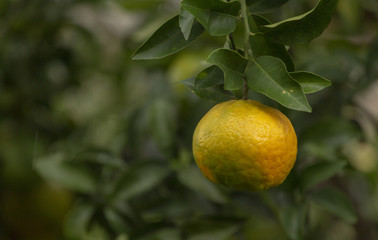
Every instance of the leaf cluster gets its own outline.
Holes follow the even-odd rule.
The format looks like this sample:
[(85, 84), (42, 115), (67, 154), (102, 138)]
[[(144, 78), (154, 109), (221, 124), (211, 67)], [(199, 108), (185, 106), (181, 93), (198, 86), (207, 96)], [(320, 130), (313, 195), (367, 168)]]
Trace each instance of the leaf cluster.
[[(213, 51), (207, 58), (209, 66), (197, 75), (182, 82), (202, 99), (218, 102), (234, 98), (247, 98), (248, 89), (261, 93), (288, 108), (301, 111), (311, 112), (311, 108), (307, 100), (306, 95), (323, 89), (331, 84), (329, 80), (310, 72), (296, 70), (288, 49), (294, 45), (307, 43), (316, 38), (326, 29), (330, 22), (338, 0), (320, 0), (314, 8), (304, 14), (273, 23), (258, 14), (283, 5), (288, 1), (237, 1), (225, 2), (218, 0), (203, 1), (199, 0), (182, 0), (180, 13), (165, 23), (135, 52), (133, 59), (137, 60), (156, 59), (162, 58), (182, 50), (206, 32), (211, 36), (225, 36), (226, 40), (224, 46)], [(235, 38), (238, 25), (243, 24), (247, 27), (243, 37), (249, 41), (244, 41), (244, 48), (234, 43), (239, 41)], [(243, 5), (249, 7), (244, 9)]]
[[(307, 95), (315, 114), (306, 114), (296, 111), (286, 111), (295, 126), (299, 141), (298, 161), (291, 174), (282, 185), (261, 194), (237, 191), (212, 184), (204, 178), (195, 166), (190, 152), (192, 134), (196, 124), (214, 103), (202, 101), (179, 84), (173, 84), (169, 81), (195, 76), (185, 82), (203, 98), (219, 102), (242, 96), (242, 90), (224, 90), (224, 62), (213, 57), (211, 65), (202, 66), (212, 77), (194, 84), (203, 54), (222, 46), (226, 37), (225, 49), (244, 57), (244, 38), (240, 36), (242, 20), (239, 14), (235, 31), (223, 36), (210, 36), (205, 29), (197, 45), (191, 46), (176, 56), (159, 61), (130, 61), (130, 56), (144, 33), (149, 32), (152, 25), (166, 16), (173, 1), (159, 0), (117, 0), (110, 3), (104, 0), (54, 1), (20, 1), (0, 0), (0, 13), (4, 20), (0, 24), (0, 171), (0, 239), (114, 239), (118, 240), (175, 239), (298, 239), (314, 240), (335, 238), (377, 240), (377, 204), (378, 188), (377, 148), (376, 81), (378, 74), (378, 38), (373, 36), (377, 20), (377, 3), (373, 0), (347, 0), (339, 2), (332, 35), (307, 46), (285, 47), (295, 59), (295, 67), (312, 71), (333, 80), (333, 87), (319, 93)], [(310, 8), (312, 1), (248, 0), (247, 5), (256, 23), (269, 26), (268, 19), (274, 19)], [(176, 79), (171, 74), (188, 70), (190, 74)], [(291, 74), (289, 58), (279, 57)], [(257, 42), (273, 46), (274, 41), (257, 38)], [(188, 60), (189, 56), (197, 55), (198, 66)], [(198, 22), (201, 29), (205, 27), (189, 12), (187, 18)], [(251, 96), (266, 101), (270, 100), (256, 92)], [(309, 80), (305, 92), (315, 86)], [(280, 46), (268, 52), (283, 52)], [(250, 54), (259, 50), (250, 45)], [(264, 51), (261, 56), (275, 56)], [(286, 4), (282, 9), (272, 10)], [(250, 19), (250, 29), (254, 26)]]

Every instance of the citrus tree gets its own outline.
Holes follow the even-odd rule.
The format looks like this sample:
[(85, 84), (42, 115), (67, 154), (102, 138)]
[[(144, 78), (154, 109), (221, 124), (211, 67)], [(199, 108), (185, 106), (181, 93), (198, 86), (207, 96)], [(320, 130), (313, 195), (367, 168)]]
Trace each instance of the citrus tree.
[(0, 239), (109, 239), (126, 240), (187, 239), (191, 240), (208, 239), (240, 240), (245, 239), (301, 239), (312, 240), (355, 239), (376, 240), (378, 217), (378, 151), (376, 97), (378, 38), (375, 31), (378, 18), (378, 4), (372, 0), (315, 1), (263, 0), (242, 1), (148, 0), (47, 1), (2, 0), (0, 6), (0, 66)]
[[(180, 13), (163, 24), (133, 55), (133, 60), (158, 59), (175, 53), (185, 48), (205, 32), (211, 36), (224, 38), (224, 46), (214, 50), (207, 58), (209, 66), (196, 75), (183, 81), (185, 85), (202, 99), (217, 102), (228, 101), (217, 105), (199, 122), (193, 137), (193, 151), (195, 160), (205, 176), (214, 183), (220, 183), (227, 186), (249, 191), (263, 190), (281, 184), (289, 173), (295, 162), (297, 151), (297, 138), (289, 120), (278, 111), (247, 99), (253, 97), (254, 92), (260, 93), (290, 109), (307, 112), (311, 112), (311, 108), (306, 98), (306, 94), (314, 93), (330, 85), (330, 81), (311, 72), (297, 70), (289, 52), (290, 46), (308, 43), (319, 36), (328, 26), (337, 5), (338, 0), (320, 0), (315, 7), (306, 13), (274, 23), (258, 14), (264, 11), (284, 4), (288, 1), (220, 1), (182, 0), (180, 7)], [(280, 218), (287, 235), (292, 239), (302, 239), (305, 233), (308, 208), (307, 198), (311, 198), (337, 214), (341, 214), (347, 221), (355, 222), (356, 218), (352, 205), (348, 198), (335, 189), (325, 189), (307, 196), (304, 190), (338, 172), (345, 164), (336, 162), (334, 167), (327, 165), (318, 172), (318, 166), (313, 166), (315, 174), (321, 173), (321, 177), (311, 176), (312, 171), (304, 176), (311, 180), (303, 180), (304, 187), (298, 192), (300, 200), (292, 206), (280, 211), (275, 207), (271, 206), (276, 215)]]

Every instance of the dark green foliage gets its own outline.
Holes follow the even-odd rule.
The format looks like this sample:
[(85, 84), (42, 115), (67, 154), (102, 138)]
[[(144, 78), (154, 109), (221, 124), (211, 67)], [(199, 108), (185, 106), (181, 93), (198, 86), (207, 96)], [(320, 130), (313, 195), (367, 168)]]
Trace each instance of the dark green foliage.
[(224, 90), (237, 90), (243, 88), (243, 76), (248, 63), (247, 59), (243, 58), (241, 55), (234, 51), (226, 49), (217, 49), (209, 55), (207, 60), (209, 63), (217, 65), (223, 71), (224, 75)]
[(311, 108), (306, 100), (302, 87), (290, 75), (287, 71), (284, 64), (280, 59), (270, 56), (260, 56), (250, 64), (246, 72), (246, 77), (249, 88), (265, 95), (277, 101), (286, 107), (297, 110), (311, 112)]
[[(80, 239), (122, 240), (169, 239), (224, 239), (228, 240), (261, 239), (304, 239), (308, 240), (353, 239), (377, 240), (378, 193), (376, 93), (378, 39), (375, 35), (377, 18), (375, 1), (346, 0), (334, 11), (313, 10), (310, 19), (323, 17), (321, 23), (309, 28), (309, 17), (290, 18), (314, 8), (315, 1), (256, 0), (247, 2), (250, 13), (249, 58), (244, 56), (245, 39), (239, 1), (184, 1), (179, 14), (174, 1), (158, 0), (77, 1), (5, 0), (0, 2), (0, 147), (0, 239)], [(198, 121), (215, 103), (242, 97), (244, 85), (239, 82), (246, 77), (250, 86), (248, 97), (278, 108), (291, 119), (298, 135), (298, 158), (292, 172), (282, 185), (267, 191), (256, 193), (238, 191), (216, 185), (205, 179), (195, 165), (191, 151), (192, 134)], [(316, 29), (316, 33), (296, 35), (293, 43), (308, 42), (328, 25), (330, 14), (334, 16), (330, 29), (305, 46), (289, 46), (283, 26), (293, 29), (301, 22), (302, 30)], [(276, 92), (283, 87), (288, 90), (301, 88), (299, 95), (281, 96)], [(133, 57), (147, 59), (168, 57), (160, 60), (131, 61), (132, 52), (147, 38), (146, 42)], [(256, 81), (256, 73), (265, 70), (265, 83)], [(296, 111), (283, 107), (280, 102), (302, 110)], [(291, 19), (274, 27), (270, 22)], [(304, 95), (312, 108), (312, 114), (303, 113), (309, 109)], [(184, 84), (204, 101), (183, 87)], [(275, 65), (280, 74), (272, 70)], [(40, 191), (47, 186), (48, 192)]]
[(277, 43), (289, 45), (302, 44), (307, 43), (316, 38), (323, 32), (330, 23), (333, 14), (339, 0), (320, 0), (316, 7), (310, 11), (298, 16), (287, 19), (277, 23), (262, 26), (262, 31), (267, 38), (272, 41)]
[[(202, 34), (203, 30), (202, 26), (197, 22), (192, 21), (190, 29), (190, 34), (185, 34), (189, 37), (184, 37), (180, 27), (185, 27), (182, 25), (179, 26), (179, 17), (177, 16), (171, 19), (160, 28), (148, 39), (146, 43), (139, 48), (135, 53), (133, 57), (134, 60), (147, 59), (156, 59), (168, 56), (181, 50), (187, 46), (196, 39)], [(183, 30), (187, 32), (187, 30)]]
[(215, 36), (220, 36), (228, 34), (235, 30), (238, 19), (238, 15), (240, 8), (240, 4), (236, 1), (228, 3), (217, 0), (210, 0), (206, 1), (198, 0), (183, 0), (181, 3), (182, 8), (183, 8), (190, 12), (207, 30), (210, 35)]
[[(257, 15), (251, 15), (247, 12), (248, 19), (243, 22), (248, 25), (248, 32), (244, 33), (249, 42), (245, 42), (244, 51), (251, 49), (252, 54), (244, 53), (245, 60), (236, 53), (236, 46), (229, 45), (230, 50), (219, 48), (209, 55), (207, 61), (218, 66), (224, 73), (224, 90), (241, 90), (248, 91), (245, 82), (248, 82), (248, 87), (253, 90), (264, 94), (288, 108), (303, 111), (311, 112), (311, 108), (308, 104), (304, 94), (315, 90), (304, 91), (287, 72), (295, 71), (294, 64), (285, 46), (309, 42), (319, 36), (329, 24), (338, 0), (320, 0), (317, 6), (305, 14), (287, 19), (272, 25), (269, 20)], [(206, 1), (194, 0), (185, 0), (181, 2), (180, 24), (177, 23), (177, 18), (172, 19), (155, 32), (151, 38), (137, 50), (133, 59), (154, 59), (163, 57), (173, 53), (185, 47), (198, 36), (201, 32), (194, 29), (195, 19), (204, 27), (211, 36), (220, 36), (231, 34), (235, 31), (240, 13), (243, 9), (238, 1), (224, 2), (217, 0)], [(285, 3), (287, 1), (278, 1), (267, 3), (267, 1), (251, 2), (251, 11), (255, 12), (276, 7)], [(297, 74), (301, 82), (309, 82), (314, 81), (314, 74)], [(221, 81), (218, 75), (208, 75), (207, 79), (216, 78), (210, 82)], [(279, 62), (265, 56), (278, 57), (284, 62), (284, 66)], [(253, 63), (246, 73), (246, 66), (249, 61)], [(177, 30), (179, 25), (181, 32)], [(323, 83), (323, 87), (329, 86)]]
[(266, 25), (271, 23), (268, 20), (258, 15), (250, 15), (249, 20), (249, 25), (252, 33), (249, 37), (250, 45), (253, 55), (256, 58), (261, 56), (268, 55), (280, 58), (285, 64), (288, 72), (294, 71), (295, 67), (290, 55), (289, 54), (284, 45), (276, 43), (269, 41), (266, 37), (261, 31), (261, 26)]
[(348, 197), (338, 190), (334, 189), (323, 189), (318, 191), (317, 191), (310, 195), (310, 200), (327, 210), (342, 218), (344, 220), (351, 223), (357, 223), (357, 217), (352, 203)]

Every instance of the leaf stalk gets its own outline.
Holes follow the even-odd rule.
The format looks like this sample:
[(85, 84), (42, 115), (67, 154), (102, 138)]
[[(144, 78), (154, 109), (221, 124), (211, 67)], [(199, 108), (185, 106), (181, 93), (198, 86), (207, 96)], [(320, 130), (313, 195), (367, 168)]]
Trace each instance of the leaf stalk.
[[(246, 3), (246, 0), (239, 0), (239, 1), (241, 5), (241, 9), (242, 19), (243, 19), (245, 32), (244, 33), (244, 57), (248, 59), (249, 57), (249, 48), (250, 50), (249, 41), (250, 29), (248, 21), (248, 11)], [(244, 77), (244, 84), (243, 95), (243, 99), (247, 99), (248, 97), (248, 87), (246, 77)]]
[(245, 0), (239, 0), (239, 1), (241, 5), (241, 9), (242, 17), (244, 24), (245, 33), (244, 34), (244, 55), (248, 60), (249, 50), (249, 41), (250, 29), (248, 21), (248, 12)]

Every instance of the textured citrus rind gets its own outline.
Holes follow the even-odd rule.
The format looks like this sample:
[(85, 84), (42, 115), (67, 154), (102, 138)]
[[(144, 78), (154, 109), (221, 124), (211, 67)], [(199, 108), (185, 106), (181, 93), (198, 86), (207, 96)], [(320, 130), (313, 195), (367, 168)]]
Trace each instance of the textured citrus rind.
[(295, 163), (297, 151), (297, 138), (293, 127), (289, 119), (279, 111), (252, 100), (230, 100), (216, 105), (203, 117), (196, 127), (193, 138), (193, 152), (196, 163), (207, 178), (213, 182), (221, 184), (238, 189), (253, 191), (266, 189), (281, 184), (285, 179)]

